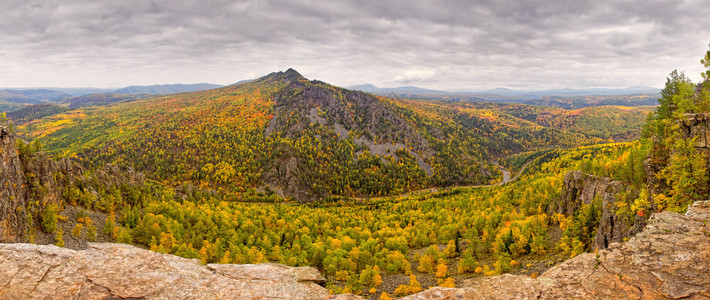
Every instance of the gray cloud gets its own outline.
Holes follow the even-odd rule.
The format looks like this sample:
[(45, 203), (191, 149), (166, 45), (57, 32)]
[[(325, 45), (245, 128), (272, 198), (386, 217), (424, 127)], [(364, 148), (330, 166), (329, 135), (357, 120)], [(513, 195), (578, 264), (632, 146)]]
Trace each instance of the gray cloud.
[(710, 41), (710, 3), (703, 0), (588, 1), (584, 0), (472, 1), (215, 1), (137, 0), (107, 1), (70, 0), (4, 0), (0, 5), (0, 86), (119, 86), (138, 84), (209, 82), (225, 84), (293, 66), (306, 76), (345, 86), (369, 82), (381, 86), (408, 84), (444, 89), (482, 89), (503, 86), (520, 88), (596, 87), (641, 85), (662, 86), (669, 71), (678, 68), (694, 76), (702, 70), (699, 61)]

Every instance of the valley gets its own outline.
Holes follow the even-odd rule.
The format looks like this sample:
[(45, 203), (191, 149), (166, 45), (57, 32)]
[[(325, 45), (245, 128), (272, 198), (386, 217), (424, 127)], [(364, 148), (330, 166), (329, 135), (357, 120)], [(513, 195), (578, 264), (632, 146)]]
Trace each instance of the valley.
[(570, 109), (523, 104), (389, 98), (345, 89), (307, 78), (291, 69), (235, 85), (200, 91), (106, 102), (96, 105), (68, 107), (43, 104), (2, 116), (2, 169), (6, 177), (0, 193), (6, 201), (0, 206), (2, 241), (51, 244), (78, 249), (101, 249), (92, 242), (116, 242), (191, 259), (201, 264), (258, 264), (270, 262), (295, 267), (313, 267), (324, 276), (321, 283), (330, 294), (354, 294), (373, 299), (410, 296), (431, 288), (471, 286), (471, 282), (507, 273), (535, 278), (568, 259), (627, 241), (644, 228), (652, 214), (664, 211), (684, 212), (693, 202), (707, 198), (708, 124), (706, 94), (686, 94), (690, 102), (677, 103), (679, 88), (692, 84), (678, 74), (671, 77), (658, 106), (594, 106)]

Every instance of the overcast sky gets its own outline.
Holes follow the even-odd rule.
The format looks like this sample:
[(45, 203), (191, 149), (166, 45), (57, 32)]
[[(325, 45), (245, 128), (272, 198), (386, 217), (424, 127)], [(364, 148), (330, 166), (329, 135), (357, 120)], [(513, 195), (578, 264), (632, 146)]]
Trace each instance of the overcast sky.
[(579, 1), (574, 0), (398, 1), (230, 1), (130, 0), (102, 1), (68, 0), (0, 0), (0, 87), (56, 86), (61, 87), (119, 87), (129, 85), (206, 82), (228, 84), (292, 67), (310, 79), (317, 79), (342, 86), (369, 83), (382, 87), (407, 85), (450, 90), (479, 90), (500, 87), (535, 89), (560, 88), (649, 86), (662, 87), (666, 77), (673, 69), (684, 70), (696, 81), (702, 69), (700, 61), (710, 43), (710, 0)]

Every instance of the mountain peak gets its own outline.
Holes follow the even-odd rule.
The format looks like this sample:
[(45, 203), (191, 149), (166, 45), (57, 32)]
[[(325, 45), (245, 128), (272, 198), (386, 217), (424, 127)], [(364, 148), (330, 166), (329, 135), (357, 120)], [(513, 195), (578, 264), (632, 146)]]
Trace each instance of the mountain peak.
[(297, 81), (301, 79), (306, 79), (301, 74), (294, 69), (293, 68), (289, 68), (284, 72), (282, 74), (282, 78), (292, 81)]
[(286, 76), (290, 77), (294, 76), (303, 77), (301, 74), (294, 69), (292, 68), (288, 68), (284, 73), (284, 75), (288, 75)]
[(300, 79), (306, 79), (301, 74), (292, 68), (290, 68), (285, 71), (283, 71), (273, 72), (259, 79), (262, 80), (281, 80), (296, 81)]

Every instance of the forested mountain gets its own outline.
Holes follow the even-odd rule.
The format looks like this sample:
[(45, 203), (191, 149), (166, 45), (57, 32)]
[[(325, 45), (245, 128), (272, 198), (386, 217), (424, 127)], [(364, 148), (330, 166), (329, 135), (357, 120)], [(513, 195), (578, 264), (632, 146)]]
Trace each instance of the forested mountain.
[(91, 106), (97, 106), (106, 105), (119, 102), (126, 102), (149, 97), (154, 95), (150, 94), (127, 94), (105, 93), (93, 93), (95, 94), (90, 94), (66, 98), (61, 101), (70, 108), (77, 108)]
[[(311, 201), (332, 195), (349, 196), (369, 196), (393, 194), (426, 187), (486, 183), (497, 178), (499, 172), (488, 163), (489, 158), (530, 149), (558, 146), (566, 147), (637, 136), (644, 118), (643, 110), (609, 107), (566, 112), (558, 109), (529, 106), (391, 99), (335, 87), (319, 81), (309, 81), (293, 70), (268, 75), (252, 82), (211, 90), (153, 98), (110, 106), (70, 110), (21, 127), (23, 132), (40, 140), (50, 152), (65, 155), (73, 154), (92, 167), (114, 162), (144, 170), (149, 177), (173, 185), (189, 184), (235, 193), (241, 197), (245, 188), (261, 190), (265, 188), (302, 201)], [(606, 119), (594, 119), (603, 110)]]
[(10, 102), (2, 100), (0, 100), (0, 112), (8, 112), (16, 110), (29, 105), (31, 104), (24, 103), (20, 103)]
[(20, 109), (7, 113), (7, 117), (11, 119), (16, 125), (22, 125), (34, 120), (40, 119), (44, 117), (64, 112), (69, 109), (65, 107), (47, 103), (43, 103), (41, 104), (36, 104), (24, 107)]

